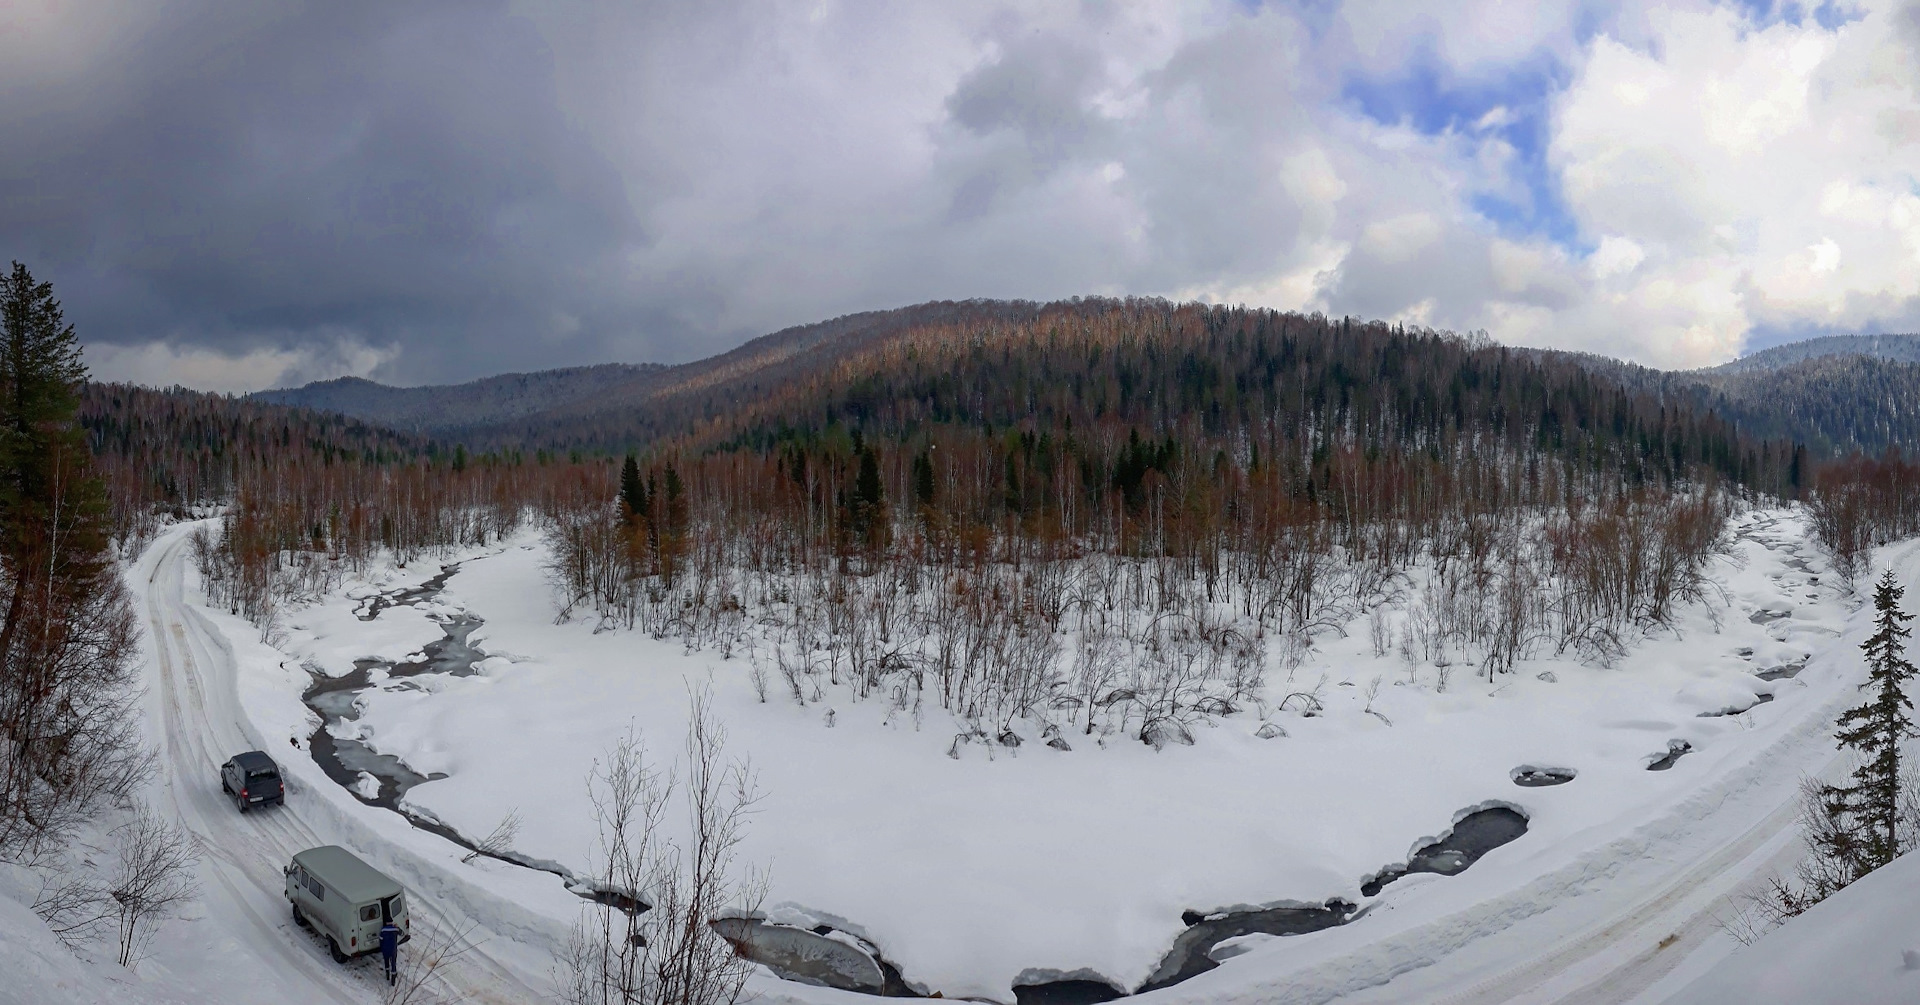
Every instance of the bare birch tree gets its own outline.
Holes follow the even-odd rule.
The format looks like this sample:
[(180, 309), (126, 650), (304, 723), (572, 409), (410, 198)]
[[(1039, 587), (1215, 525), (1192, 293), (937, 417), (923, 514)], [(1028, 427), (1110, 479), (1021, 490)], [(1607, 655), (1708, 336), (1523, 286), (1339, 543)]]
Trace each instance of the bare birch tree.
[[(725, 758), (726, 729), (714, 717), (705, 691), (693, 694), (681, 776), (651, 766), (638, 735), (627, 733), (592, 771), (588, 782), (598, 825), (599, 866), (595, 876), (596, 907), (587, 911), (563, 948), (555, 975), (560, 997), (571, 1005), (730, 1005), (740, 1000), (751, 968), (713, 928), (711, 922), (724, 916), (750, 916), (757, 910), (765, 881), (755, 873), (735, 867), (747, 817), (757, 799), (751, 767)], [(680, 840), (662, 833), (677, 797), (687, 813), (685, 837)]]

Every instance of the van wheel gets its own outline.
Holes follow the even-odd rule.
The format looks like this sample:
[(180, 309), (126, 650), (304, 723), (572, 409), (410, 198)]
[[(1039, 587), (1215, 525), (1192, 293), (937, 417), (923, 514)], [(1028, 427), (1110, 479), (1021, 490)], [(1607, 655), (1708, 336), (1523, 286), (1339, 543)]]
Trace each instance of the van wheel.
[(297, 927), (305, 928), (308, 927), (308, 922), (298, 905), (294, 904), (292, 907), (292, 918)]
[(346, 963), (349, 958), (346, 954), (341, 951), (335, 939), (329, 936), (327, 940), (330, 954), (335, 963)]

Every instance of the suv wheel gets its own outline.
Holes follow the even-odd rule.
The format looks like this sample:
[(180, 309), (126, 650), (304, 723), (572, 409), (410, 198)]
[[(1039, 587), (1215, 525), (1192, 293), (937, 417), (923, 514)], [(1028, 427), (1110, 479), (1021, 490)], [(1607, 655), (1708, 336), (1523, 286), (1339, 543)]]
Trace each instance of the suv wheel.
[(243, 796), (236, 796), (236, 803), (239, 812), (243, 814), (248, 811), (248, 800)]

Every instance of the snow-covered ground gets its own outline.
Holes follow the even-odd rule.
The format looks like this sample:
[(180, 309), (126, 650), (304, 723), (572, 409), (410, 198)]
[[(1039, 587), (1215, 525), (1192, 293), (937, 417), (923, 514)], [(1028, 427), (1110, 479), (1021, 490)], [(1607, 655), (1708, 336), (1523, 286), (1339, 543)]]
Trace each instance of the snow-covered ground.
[[(420, 677), (367, 692), (355, 728), (371, 746), (439, 779), (413, 787), (407, 801), (470, 835), (485, 834), (512, 808), (523, 818), (516, 851), (585, 869), (593, 825), (585, 781), (592, 762), (631, 727), (664, 764), (680, 749), (690, 688), (709, 687), (735, 754), (752, 759), (764, 793), (743, 856), (769, 870), (776, 916), (817, 919), (868, 938), (915, 983), (944, 994), (1010, 1000), (1012, 984), (1059, 974), (1095, 975), (1129, 988), (1147, 976), (1183, 928), (1182, 911), (1350, 900), (1368, 909), (1351, 924), (1307, 936), (1259, 940), (1215, 970), (1151, 996), (1162, 1001), (1658, 1000), (1732, 949), (1709, 925), (1716, 900), (1791, 851), (1793, 787), (1831, 759), (1831, 716), (1854, 697), (1861, 622), (1792, 512), (1769, 510), (1736, 517), (1736, 556), (1715, 566), (1728, 606), (1689, 612), (1679, 631), (1643, 641), (1612, 669), (1542, 658), (1490, 684), (1460, 669), (1440, 694), (1430, 667), (1409, 679), (1403, 663), (1372, 656), (1363, 619), (1345, 637), (1323, 636), (1306, 666), (1269, 674), (1272, 689), (1303, 690), (1327, 673), (1324, 716), (1276, 715), (1287, 736), (1261, 740), (1250, 712), (1222, 718), (1190, 747), (1075, 741), (1073, 751), (969, 745), (947, 757), (955, 725), (938, 712), (917, 719), (876, 702), (801, 709), (774, 691), (761, 703), (743, 661), (580, 623), (556, 625), (536, 534), (467, 556), (433, 609), (390, 608), (368, 623), (354, 613), (369, 591), (421, 583), (441, 568), (385, 569), (285, 618), (274, 648), (243, 621), (197, 606), (177, 531), (155, 543), (140, 567), (143, 615), (161, 638), (152, 687), (170, 747), (165, 788), (177, 813), (220, 848), (202, 917), (169, 927), (153, 970), (205, 952), (225, 961), (192, 988), (202, 1001), (265, 999), (219, 993), (226, 974), (275, 1000), (355, 1000), (368, 994), (354, 973), (329, 972), (322, 951), (280, 917), (278, 865), (305, 843), (343, 842), (395, 874), (450, 923), (480, 923), (489, 947), (458, 985), (475, 996), (517, 1001), (544, 992), (545, 959), (581, 905), (546, 873), (460, 858), (461, 850), (332, 784), (302, 749), (315, 723), (300, 698), (312, 668), (337, 675), (360, 657), (406, 658), (442, 634), (432, 616), (460, 608), (486, 620), (471, 641), (491, 655), (474, 677)], [(1456, 876), (1411, 875), (1363, 898), (1361, 881), (1447, 829), (1463, 812), (1492, 803), (1527, 814), (1529, 831)], [(294, 778), (287, 813), (234, 816), (211, 777), (220, 758), (251, 745), (278, 753)], [(861, 997), (759, 977), (753, 988), (774, 999), (853, 1003)], [(1509, 775), (1520, 764), (1576, 768), (1571, 784), (1523, 789)], [(1693, 746), (1669, 771), (1645, 770), (1677, 738)], [(1882, 555), (1910, 582), (1920, 568), (1909, 546)], [(1797, 677), (1767, 682), (1754, 673), (1814, 655)], [(1777, 698), (1738, 714), (1703, 717), (1765, 693)], [(1376, 675), (1382, 684), (1368, 715), (1366, 689)]]
[(1817, 1002), (1887, 1005), (1920, 1001), (1920, 855), (1910, 854), (1873, 873), (1725, 960), (1672, 999), (1673, 1005), (1784, 1005)]
[[(1399, 661), (1373, 657), (1361, 622), (1346, 637), (1322, 636), (1314, 657), (1291, 676), (1275, 671), (1271, 688), (1306, 690), (1326, 672), (1324, 716), (1280, 715), (1287, 737), (1259, 740), (1251, 714), (1225, 717), (1193, 746), (1156, 751), (1132, 741), (1058, 752), (1031, 740), (1016, 750), (973, 744), (946, 756), (956, 725), (937, 712), (917, 720), (877, 702), (800, 709), (774, 693), (762, 704), (742, 662), (584, 623), (555, 624), (538, 537), (529, 532), (489, 554), (469, 556), (439, 599), (486, 619), (472, 641), (493, 656), (476, 676), (368, 692), (357, 724), (365, 741), (423, 773), (449, 776), (411, 790), (409, 801), (468, 834), (485, 834), (511, 808), (523, 817), (517, 851), (585, 868), (593, 823), (584, 779), (593, 761), (633, 727), (664, 762), (679, 749), (690, 687), (709, 687), (737, 754), (751, 759), (766, 794), (743, 854), (771, 871), (771, 901), (786, 917), (809, 916), (870, 938), (911, 981), (946, 994), (1009, 998), (1011, 985), (1058, 973), (1091, 972), (1128, 989), (1145, 979), (1183, 927), (1181, 912), (1361, 898), (1361, 881), (1447, 829), (1462, 812), (1498, 801), (1527, 813), (1530, 832), (1459, 877), (1414, 876), (1387, 887), (1372, 913), (1348, 929), (1264, 944), (1191, 986), (1216, 993), (1241, 973), (1333, 981), (1331, 991), (1384, 979), (1412, 961), (1326, 964), (1444, 917), (1501, 896), (1527, 898), (1530, 883), (1576, 866), (1734, 776), (1769, 748), (1821, 724), (1846, 659), (1771, 683), (1754, 671), (1801, 660), (1835, 640), (1849, 610), (1794, 518), (1769, 511), (1740, 517), (1737, 557), (1716, 569), (1732, 604), (1724, 612), (1692, 611), (1679, 632), (1645, 641), (1612, 670), (1539, 659), (1488, 685), (1463, 668), (1440, 694), (1431, 669), (1411, 682)], [(397, 609), (360, 623), (346, 594), (288, 617), (285, 651), (338, 674), (360, 655), (402, 659), (440, 634), (421, 612)], [(303, 738), (312, 726), (297, 697), (305, 672), (254, 656), (242, 681), (249, 712), (269, 737)], [(1509, 773), (1522, 764), (1575, 767), (1576, 781), (1553, 788), (1518, 788)], [(1670, 771), (1647, 772), (1646, 761), (1679, 738), (1695, 748)], [(1739, 714), (1704, 718), (1698, 713), (1745, 707), (1775, 691), (1779, 699)], [(1373, 677), (1386, 678), (1373, 706), (1386, 720), (1362, 712)], [(425, 580), (437, 565), (378, 585)], [(1791, 612), (1756, 624), (1755, 611)]]

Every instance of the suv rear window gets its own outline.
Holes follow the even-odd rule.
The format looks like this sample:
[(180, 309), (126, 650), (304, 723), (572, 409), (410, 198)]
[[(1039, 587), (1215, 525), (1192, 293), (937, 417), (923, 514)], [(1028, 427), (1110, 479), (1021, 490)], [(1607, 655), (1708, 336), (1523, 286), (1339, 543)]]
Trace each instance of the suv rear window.
[(254, 769), (247, 772), (247, 778), (252, 779), (259, 778), (263, 779), (270, 778), (278, 778), (277, 771), (271, 768), (263, 768), (261, 769)]

